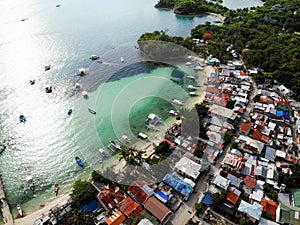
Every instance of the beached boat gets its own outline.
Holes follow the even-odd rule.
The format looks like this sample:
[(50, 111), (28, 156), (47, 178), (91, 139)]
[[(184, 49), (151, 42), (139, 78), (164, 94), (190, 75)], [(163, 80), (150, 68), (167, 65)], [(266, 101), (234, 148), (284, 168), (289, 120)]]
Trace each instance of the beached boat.
[(76, 162), (79, 166), (84, 167), (84, 164), (82, 160), (77, 156), (75, 158)]
[(121, 145), (116, 142), (117, 141), (111, 140), (110, 142), (110, 146), (114, 149), (112, 150), (116, 150), (121, 151), (122, 150)]
[(69, 109), (68, 111), (68, 115), (71, 115), (72, 113), (72, 109)]
[(92, 114), (96, 114), (96, 111), (90, 108), (88, 108), (88, 111)]
[(19, 119), (21, 123), (25, 123), (26, 121), (26, 117), (23, 115), (21, 115), (20, 114)]
[(199, 95), (195, 92), (189, 92), (189, 95), (192, 96), (197, 96)]
[(96, 60), (100, 58), (98, 55), (91, 55), (90, 58), (92, 60)]
[(23, 212), (20, 204), (17, 204), (17, 206), (18, 214), (21, 216), (19, 217), (23, 217)]
[(51, 65), (49, 63), (47, 66), (46, 64), (44, 68), (45, 70), (46, 71), (47, 71), (51, 69)]

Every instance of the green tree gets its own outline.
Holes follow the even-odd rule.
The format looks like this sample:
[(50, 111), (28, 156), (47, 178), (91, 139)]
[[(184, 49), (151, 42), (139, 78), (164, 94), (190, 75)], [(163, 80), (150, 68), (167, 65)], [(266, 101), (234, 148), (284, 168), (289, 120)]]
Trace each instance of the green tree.
[(196, 203), (195, 205), (195, 209), (198, 215), (201, 214), (203, 214), (205, 210), (205, 208), (203, 204), (201, 203)]
[(94, 225), (94, 221), (93, 216), (77, 209), (72, 212), (73, 214), (73, 223), (71, 224), (76, 225)]
[(224, 140), (226, 143), (230, 143), (235, 135), (235, 133), (233, 131), (229, 130), (227, 131), (226, 131), (224, 136)]
[(224, 202), (225, 202), (226, 198), (226, 194), (223, 190), (220, 194), (218, 191), (215, 195), (214, 193), (213, 197), (214, 205), (217, 206)]
[(142, 165), (143, 161), (144, 161), (142, 156), (144, 152), (140, 150), (138, 150), (132, 147), (128, 148), (126, 148), (121, 151), (121, 157), (119, 158), (120, 162), (121, 160), (125, 160), (129, 165)]
[(78, 207), (83, 204), (87, 204), (88, 203), (96, 197), (97, 191), (92, 184), (88, 181), (76, 180), (73, 186), (72, 193), (70, 194), (72, 198), (74, 205)]

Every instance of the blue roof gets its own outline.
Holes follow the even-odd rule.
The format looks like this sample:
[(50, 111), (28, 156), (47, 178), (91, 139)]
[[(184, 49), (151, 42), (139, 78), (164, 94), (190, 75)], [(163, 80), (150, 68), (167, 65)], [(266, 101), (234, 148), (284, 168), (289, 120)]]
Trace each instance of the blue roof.
[(83, 211), (87, 213), (91, 213), (95, 210), (99, 208), (99, 206), (96, 200), (94, 200), (85, 205), (82, 205), (79, 207), (81, 211)]
[(280, 117), (284, 117), (285, 119), (290, 120), (290, 115), (287, 113), (283, 111), (277, 111), (276, 114), (276, 116)]
[(210, 205), (214, 204), (213, 197), (208, 191), (203, 198), (201, 202), (204, 204), (209, 205)]
[(168, 201), (169, 200), (169, 196), (166, 195), (162, 192), (160, 191), (156, 193), (158, 194), (158, 195), (164, 199)]
[(168, 175), (167, 173), (163, 180), (163, 182), (167, 184), (168, 185), (173, 188), (187, 198), (189, 198), (189, 197), (193, 190), (193, 187), (189, 184), (187, 183), (176, 175), (176, 173), (169, 173)]

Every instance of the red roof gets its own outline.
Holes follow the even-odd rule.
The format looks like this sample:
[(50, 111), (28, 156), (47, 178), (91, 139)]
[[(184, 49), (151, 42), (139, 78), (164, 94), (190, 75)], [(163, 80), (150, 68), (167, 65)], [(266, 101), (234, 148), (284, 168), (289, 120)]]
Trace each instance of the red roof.
[(260, 130), (258, 129), (253, 129), (253, 132), (251, 134), (252, 137), (257, 140), (261, 140), (262, 136), (262, 134)]
[(107, 225), (119, 225), (126, 220), (126, 218), (118, 209), (117, 211), (113, 213), (113, 215), (108, 218), (105, 222)]
[(226, 197), (226, 199), (230, 202), (234, 204), (236, 204), (237, 200), (238, 202), (239, 196), (232, 191), (228, 191)]
[(149, 198), (148, 194), (141, 188), (145, 185), (145, 182), (140, 180), (136, 180), (138, 181), (135, 181), (130, 185), (128, 189), (128, 193), (132, 195), (136, 200), (143, 204), (143, 203), (147, 202), (145, 201)]
[(144, 208), (147, 210), (154, 216), (163, 224), (166, 224), (169, 220), (173, 214), (172, 211), (163, 204), (157, 199), (153, 196), (149, 198), (144, 205)]
[(284, 106), (288, 108), (290, 107), (290, 104), (288, 102), (282, 101), (276, 101), (277, 104), (280, 105)]
[(261, 96), (259, 100), (259, 102), (261, 102), (273, 104), (274, 102), (274, 101), (267, 97)]
[(248, 176), (246, 176), (244, 180), (244, 184), (248, 187), (252, 189), (255, 187), (256, 183), (256, 179), (252, 178)]
[(120, 202), (118, 207), (120, 211), (121, 211), (128, 217), (132, 215), (137, 216), (138, 216), (141, 211), (143, 210), (141, 206), (130, 197), (126, 197), (121, 203)]
[(250, 130), (252, 126), (252, 123), (243, 123), (240, 127), (240, 131), (242, 131), (246, 133), (248, 133)]
[(276, 212), (278, 205), (277, 203), (271, 200), (263, 199), (262, 199), (260, 203), (263, 207), (263, 211), (266, 212), (270, 213), (272, 217), (272, 221), (273, 219), (275, 222), (276, 216)]
[(103, 186), (102, 188), (101, 186), (101, 191), (97, 196), (100, 202), (100, 203), (104, 204), (107, 208), (111, 209), (115, 207), (116, 203), (120, 202), (121, 201), (125, 198), (124, 194), (125, 194), (120, 188), (110, 184), (109, 187)]
[(262, 141), (266, 143), (268, 143), (269, 139), (269, 137), (265, 135), (262, 135), (261, 140)]
[(208, 92), (216, 94), (220, 94), (220, 90), (219, 89), (214, 87), (209, 86), (207, 87), (206, 88), (206, 92)]

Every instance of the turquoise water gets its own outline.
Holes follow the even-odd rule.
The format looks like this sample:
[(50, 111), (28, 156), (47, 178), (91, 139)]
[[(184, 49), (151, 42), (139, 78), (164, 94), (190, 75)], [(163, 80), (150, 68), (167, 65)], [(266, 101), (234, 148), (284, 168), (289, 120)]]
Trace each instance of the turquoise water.
[[(0, 20), (0, 80), (0, 143), (5, 149), (0, 156), (0, 169), (9, 202), (12, 206), (30, 199), (39, 199), (44, 201), (50, 197), (54, 182), (66, 187), (84, 171), (75, 164), (74, 156), (78, 155), (84, 159), (89, 168), (98, 162), (98, 148), (107, 146), (108, 140), (129, 132), (134, 136), (137, 131), (143, 128), (140, 122), (147, 112), (145, 106), (149, 104), (163, 108), (159, 111), (163, 116), (171, 106), (168, 97), (172, 96), (184, 99), (184, 92), (174, 91), (174, 82), (170, 81), (171, 68), (165, 67), (155, 68), (142, 64), (126, 67), (120, 61), (120, 56), (124, 56), (126, 65), (140, 61), (138, 50), (134, 48), (135, 42), (142, 33), (154, 30), (168, 30), (168, 34), (187, 36), (192, 28), (207, 21), (214, 21), (215, 17), (209, 15), (194, 17), (182, 17), (174, 15), (171, 11), (160, 10), (153, 8), (154, 0), (148, 1), (132, 0), (128, 1), (116, 0), (106, 2), (93, 0), (87, 2), (82, 0), (76, 1), (64, 0), (59, 8), (55, 7), (56, 3), (43, 0), (32, 0), (24, 2), (3, 0), (0, 4), (1, 9)], [(26, 175), (32, 175), (37, 185), (34, 193), (28, 191), (25, 179)], [(80, 82), (83, 88), (89, 91), (89, 99), (83, 99), (80, 92), (76, 91), (74, 86), (75, 82)], [(99, 54), (107, 64), (92, 63), (89, 59), (90, 54)], [(80, 78), (74, 74), (81, 66), (89, 69), (88, 76)], [(53, 93), (45, 94), (44, 86), (49, 83), (53, 86)], [(128, 130), (128, 124), (133, 126), (134, 118), (140, 114), (135, 130)], [(24, 114), (28, 121), (24, 124), (18, 122), (19, 114)], [(103, 85), (103, 82), (113, 74), (117, 74), (113, 80)], [(89, 113), (86, 108), (94, 108), (97, 112), (96, 116)], [(44, 64), (51, 64), (51, 71), (44, 72)], [(129, 104), (116, 96), (128, 97)], [(30, 79), (36, 79), (36, 85), (29, 85)], [(74, 113), (68, 117), (67, 112), (70, 107)], [(149, 82), (139, 82), (151, 78)], [(39, 197), (47, 191), (47, 196)], [(131, 110), (126, 112), (128, 104)], [(144, 96), (140, 100), (137, 96)], [(22, 18), (28, 19), (22, 22)]]

